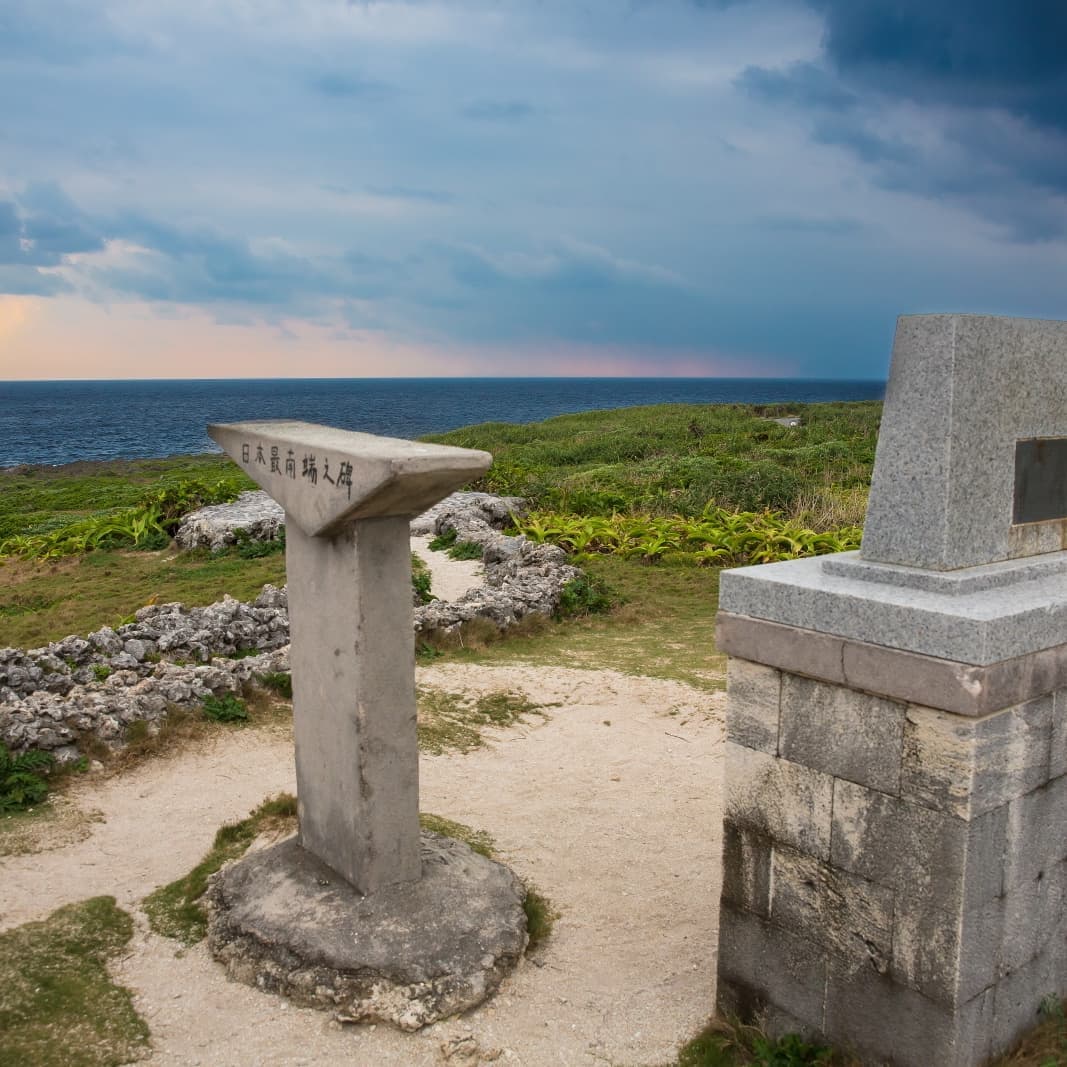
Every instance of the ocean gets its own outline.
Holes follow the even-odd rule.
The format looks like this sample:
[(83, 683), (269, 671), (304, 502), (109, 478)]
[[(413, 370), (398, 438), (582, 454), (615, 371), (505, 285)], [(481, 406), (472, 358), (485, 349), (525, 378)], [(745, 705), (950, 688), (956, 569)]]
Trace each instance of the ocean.
[(813, 402), (882, 399), (885, 382), (720, 378), (450, 378), (446, 379), (318, 379), (38, 382), (0, 382), (0, 468), (21, 464), (60, 464), (73, 461), (156, 457), (219, 450), (206, 435), (205, 424), (253, 419), (290, 418), (406, 439), (486, 421), (530, 422), (569, 412), (661, 403), (728, 403)]

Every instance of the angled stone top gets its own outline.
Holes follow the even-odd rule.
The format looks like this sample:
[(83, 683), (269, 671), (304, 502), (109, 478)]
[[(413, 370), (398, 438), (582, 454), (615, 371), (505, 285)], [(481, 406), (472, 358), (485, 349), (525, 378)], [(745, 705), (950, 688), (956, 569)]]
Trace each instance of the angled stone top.
[(1067, 322), (968, 315), (901, 316), (898, 322), (861, 552), (862, 560), (944, 571), (1062, 550), (1067, 546)]
[(283, 507), (288, 518), (309, 536), (329, 535), (350, 520), (389, 516), (414, 517), (490, 467), (493, 458), (486, 452), (359, 433), (298, 421), (251, 421), (208, 426), (208, 433), (239, 466)]

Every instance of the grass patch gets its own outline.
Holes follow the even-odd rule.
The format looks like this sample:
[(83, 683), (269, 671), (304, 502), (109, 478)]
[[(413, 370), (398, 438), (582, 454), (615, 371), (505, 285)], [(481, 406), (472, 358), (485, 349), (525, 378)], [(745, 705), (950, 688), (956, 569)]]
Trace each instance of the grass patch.
[[(43, 563), (13, 560), (0, 561), (0, 646), (35, 648), (72, 634), (86, 634), (106, 625), (116, 625), (147, 603), (181, 602), (191, 606), (213, 604), (227, 594), (246, 601), (256, 598), (265, 583), (280, 585), (285, 583), (284, 557), (276, 555), (250, 560), (232, 556), (213, 556), (204, 549), (184, 553), (105, 551)], [(28, 599), (48, 605), (30, 614), (3, 614), (3, 607)]]
[(495, 842), (487, 832), (474, 829), (463, 824), (429, 813), (420, 813), (419, 820), (422, 829), (437, 833), (464, 842), (475, 852), (487, 858), (494, 858)]
[(482, 546), (472, 541), (456, 541), (451, 547), (447, 549), (447, 554), (451, 559), (460, 561), (467, 560), (482, 560), (483, 552)]
[(606, 581), (598, 575), (584, 574), (566, 583), (561, 589), (560, 600), (556, 614), (557, 620), (607, 612), (614, 606), (618, 598)]
[(858, 1060), (843, 1055), (828, 1047), (807, 1042), (795, 1034), (788, 1034), (776, 1039), (770, 1038), (757, 1026), (749, 1026), (730, 1019), (715, 1019), (701, 1032), (683, 1045), (671, 1067), (861, 1067)]
[(144, 460), (82, 461), (59, 466), (26, 465), (0, 470), (0, 540), (13, 536), (32, 536), (49, 533), (88, 518), (106, 516), (138, 505), (148, 492), (173, 491), (183, 483), (195, 482), (215, 484), (221, 481), (232, 482), (235, 490), (255, 488), (254, 484), (227, 456), (204, 454)]
[(444, 658), (488, 664), (511, 662), (590, 669), (609, 668), (628, 674), (672, 679), (715, 692), (724, 688), (725, 657), (716, 652), (715, 637), (719, 569), (677, 565), (668, 560), (655, 567), (618, 557), (604, 556), (586, 560), (587, 580), (610, 588), (614, 606), (606, 612), (584, 614), (554, 622), (539, 616), (526, 616), (519, 625), (502, 632), (486, 620), (474, 620), (474, 626), (448, 634), (425, 632), (418, 636), (420, 662)]
[(154, 933), (193, 945), (206, 935), (207, 919), (201, 903), (209, 878), (227, 862), (239, 858), (259, 834), (275, 831), (280, 833), (295, 827), (296, 798), (289, 794), (281, 794), (264, 802), (245, 819), (239, 822), (222, 826), (217, 832), (212, 848), (196, 867), (185, 876), (157, 889), (145, 898), (142, 906)]
[(430, 540), (428, 544), (428, 548), (433, 551), (445, 551), (455, 545), (458, 535), (456, 530), (452, 529), (447, 529)]
[(42, 922), (31, 923), (0, 934), (0, 1064), (31, 1064), (37, 1067), (110, 1067), (141, 1058), (148, 1046), (150, 1030), (134, 1009), (130, 992), (110, 980), (106, 964), (121, 952), (133, 935), (133, 921), (110, 897), (98, 897), (58, 909)]
[[(882, 406), (876, 402), (797, 405), (695, 405), (671, 404), (578, 413), (529, 424), (485, 423), (425, 438), (442, 443), (488, 450), (494, 455), (494, 466), (471, 488), (526, 498), (531, 507), (587, 515), (646, 512), (655, 515), (699, 516), (709, 504), (745, 511), (780, 510), (808, 526), (827, 521), (836, 526), (861, 522), (871, 473)], [(799, 414), (802, 425), (788, 428), (767, 420), (786, 414)]]
[(257, 675), (257, 679), (265, 688), (286, 700), (292, 701), (293, 693), (291, 673), (281, 671), (279, 672), (269, 672)]
[(543, 706), (533, 703), (524, 695), (508, 690), (496, 691), (477, 697), (420, 686), (417, 690), (418, 712), (418, 742), (421, 750), (436, 755), (451, 752), (465, 753), (483, 745), (482, 730), (488, 726), (505, 727), (532, 713), (540, 713)]
[(0, 856), (33, 854), (73, 845), (89, 837), (94, 824), (101, 821), (104, 816), (97, 810), (86, 810), (60, 793), (53, 793), (46, 804), (35, 808), (0, 815)]

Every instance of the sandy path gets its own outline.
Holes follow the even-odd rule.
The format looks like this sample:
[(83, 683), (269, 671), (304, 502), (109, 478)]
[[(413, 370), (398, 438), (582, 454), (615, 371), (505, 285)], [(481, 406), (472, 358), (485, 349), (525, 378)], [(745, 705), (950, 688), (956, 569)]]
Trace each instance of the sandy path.
[[(186, 951), (141, 929), (117, 974), (132, 989), (154, 1035), (153, 1063), (220, 1065), (357, 1064), (369, 1067), (496, 1062), (542, 1065), (661, 1064), (712, 1012), (720, 840), (721, 698), (675, 683), (594, 671), (451, 664), (419, 669), (419, 683), (462, 692), (518, 687), (536, 700), (563, 704), (521, 726), (494, 735), (488, 747), (467, 755), (422, 758), (422, 807), (493, 833), (503, 859), (539, 886), (563, 913), (542, 953), (519, 966), (489, 1005), (411, 1036), (384, 1026), (340, 1028), (320, 1012), (293, 1008), (281, 999), (227, 981), (201, 945)], [(241, 817), (267, 794), (294, 787), (290, 743), (283, 734), (246, 732), (86, 789), (80, 800), (105, 815), (87, 840), (49, 853), (4, 859), (0, 865), (0, 921), (8, 925), (44, 915), (58, 904), (109, 891), (128, 907), (154, 887), (187, 871), (202, 856), (220, 822)]]
[(431, 593), (439, 599), (450, 601), (457, 600), (470, 589), (482, 584), (484, 576), (484, 568), (480, 560), (451, 560), (445, 552), (429, 550), (429, 544), (432, 538), (427, 536), (411, 536), (412, 551), (426, 563), (431, 575)]

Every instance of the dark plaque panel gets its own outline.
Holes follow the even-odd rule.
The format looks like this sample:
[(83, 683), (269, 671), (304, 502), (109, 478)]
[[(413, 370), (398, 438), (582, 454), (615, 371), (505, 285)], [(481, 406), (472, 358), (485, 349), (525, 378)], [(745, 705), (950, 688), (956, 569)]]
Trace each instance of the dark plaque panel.
[(1014, 510), (1014, 523), (1018, 524), (1067, 518), (1067, 438), (1037, 438), (1017, 441), (1015, 459)]

